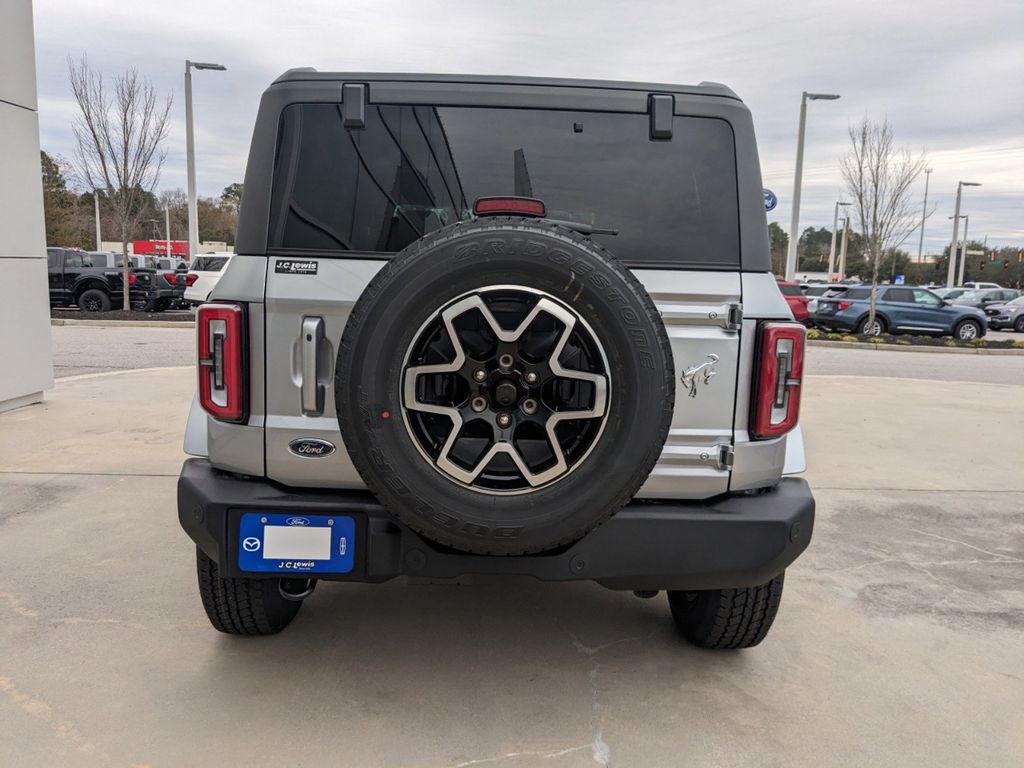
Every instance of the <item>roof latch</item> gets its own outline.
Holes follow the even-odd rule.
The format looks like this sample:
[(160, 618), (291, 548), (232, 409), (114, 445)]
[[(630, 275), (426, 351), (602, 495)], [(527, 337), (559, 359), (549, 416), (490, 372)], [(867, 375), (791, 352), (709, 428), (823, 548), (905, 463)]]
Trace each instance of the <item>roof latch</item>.
[(347, 129), (361, 129), (365, 127), (366, 121), (366, 85), (359, 83), (345, 83), (342, 87), (342, 100), (343, 126)]
[(649, 94), (650, 138), (654, 140), (670, 140), (673, 135), (674, 96), (667, 94)]

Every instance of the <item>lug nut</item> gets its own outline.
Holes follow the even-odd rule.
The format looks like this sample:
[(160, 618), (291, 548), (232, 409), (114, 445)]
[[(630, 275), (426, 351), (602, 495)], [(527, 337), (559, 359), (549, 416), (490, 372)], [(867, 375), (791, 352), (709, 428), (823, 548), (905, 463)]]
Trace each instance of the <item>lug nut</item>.
[(506, 369), (511, 368), (514, 362), (512, 355), (506, 353), (501, 355), (498, 361), (500, 367)]
[(480, 396), (472, 398), (471, 407), (473, 411), (478, 413), (483, 412), (486, 408), (486, 399)]
[(474, 378), (477, 382), (483, 382), (487, 377), (487, 372), (483, 369), (476, 369), (473, 374)]
[(532, 384), (536, 383), (538, 379), (538, 374), (534, 371), (528, 371), (525, 375), (525, 379), (527, 383)]
[(522, 404), (522, 409), (525, 413), (530, 415), (534, 414), (537, 410), (537, 403), (533, 398), (529, 398), (524, 400)]
[(511, 424), (512, 420), (510, 414), (503, 413), (498, 415), (496, 420), (499, 427), (503, 428), (507, 428)]

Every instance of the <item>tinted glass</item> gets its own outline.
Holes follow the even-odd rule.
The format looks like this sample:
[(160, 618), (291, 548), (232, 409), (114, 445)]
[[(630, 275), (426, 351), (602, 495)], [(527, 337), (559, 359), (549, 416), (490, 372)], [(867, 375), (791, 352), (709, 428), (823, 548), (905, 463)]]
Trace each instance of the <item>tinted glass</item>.
[(870, 299), (871, 288), (851, 288), (841, 295), (842, 297), (848, 299)]
[(48, 268), (53, 269), (59, 267), (59, 251), (55, 249), (47, 249), (47, 260)]
[(79, 268), (83, 266), (82, 253), (70, 252), (66, 252), (65, 261), (65, 268)]
[(907, 303), (914, 303), (914, 295), (912, 289), (900, 288), (890, 288), (882, 295), (883, 300), (888, 302)]
[(228, 257), (208, 256), (198, 256), (193, 260), (191, 268), (194, 271), (198, 271), (219, 272), (228, 261)]
[(790, 285), (780, 284), (779, 286), (781, 293), (785, 296), (803, 296), (804, 294), (798, 285)]
[(723, 120), (676, 116), (672, 141), (651, 141), (649, 115), (514, 109), (369, 106), (365, 129), (345, 129), (338, 105), (296, 105), (285, 109), (279, 155), (276, 162), (270, 241), (274, 248), (338, 251), (394, 252), (447, 223), (471, 218), (472, 202), (479, 197), (512, 195), (543, 199), (550, 218), (618, 232), (592, 236), (627, 263), (732, 266), (739, 264), (738, 221), (734, 140), (730, 126)]
[(916, 304), (936, 307), (941, 305), (941, 299), (929, 291), (922, 289), (917, 289), (913, 291), (914, 300)]

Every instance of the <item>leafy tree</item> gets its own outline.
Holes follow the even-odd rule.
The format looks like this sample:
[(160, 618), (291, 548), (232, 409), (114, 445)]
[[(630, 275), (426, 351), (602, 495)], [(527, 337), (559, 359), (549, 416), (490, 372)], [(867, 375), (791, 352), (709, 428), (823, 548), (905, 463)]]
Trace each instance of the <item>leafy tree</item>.
[(224, 188), (221, 195), (221, 203), (233, 208), (237, 212), (240, 205), (243, 191), (243, 183), (235, 182)]
[(773, 273), (780, 276), (785, 274), (785, 267), (789, 238), (787, 233), (783, 230), (779, 224), (775, 222), (771, 222), (768, 227), (768, 232)]
[[(52, 156), (43, 151), (41, 157), (42, 184), (46, 239), (48, 245), (90, 245), (94, 238), (88, 227), (88, 217), (84, 215), (77, 196), (69, 189), (68, 180), (70, 168), (66, 160), (59, 156)], [(90, 195), (90, 211), (92, 202)]]

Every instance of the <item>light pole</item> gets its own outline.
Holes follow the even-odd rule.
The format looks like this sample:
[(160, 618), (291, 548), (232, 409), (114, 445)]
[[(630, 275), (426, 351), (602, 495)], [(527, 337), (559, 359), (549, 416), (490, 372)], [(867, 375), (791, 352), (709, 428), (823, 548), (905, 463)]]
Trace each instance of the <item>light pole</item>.
[(188, 201), (188, 219), (189, 253), (191, 258), (198, 250), (198, 226), (195, 167), (191, 77), (191, 69), (225, 71), (226, 66), (214, 63), (194, 62), (186, 59), (184, 81), (186, 121), (186, 150)]
[(829, 275), (829, 280), (831, 281), (835, 266), (836, 243), (837, 237), (838, 215), (840, 206), (848, 206), (852, 204), (838, 201), (835, 203), (833, 224), (829, 258), (829, 265), (828, 269)]
[(845, 279), (848, 239), (850, 216), (845, 216), (844, 221), (843, 234), (841, 244), (839, 264), (839, 281)]
[(960, 257), (957, 284), (959, 286), (963, 285), (966, 258), (967, 260), (968, 240), (968, 235), (969, 215), (964, 215), (964, 228), (963, 245)]
[(101, 228), (99, 202), (99, 190), (94, 188), (94, 204), (95, 218), (96, 240), (96, 250), (100, 251), (102, 247), (101, 244)]
[(926, 180), (922, 217), (921, 229), (919, 239), (918, 263), (921, 263), (923, 259), (923, 240), (925, 223), (927, 216), (927, 206), (928, 192), (931, 168), (926, 168), (925, 170)]
[(790, 236), (785, 275), (787, 281), (794, 280), (797, 267), (796, 259), (797, 249), (800, 200), (801, 190), (807, 104), (808, 100), (835, 100), (841, 97), (836, 94), (828, 94), (803, 92), (801, 102), (795, 175), (794, 182)]
[(169, 258), (171, 255), (171, 246), (170, 227), (169, 208), (169, 204), (165, 204), (165, 226), (166, 244), (167, 244), (166, 251)]
[(957, 254), (956, 255), (958, 237), (962, 187), (967, 186), (982, 186), (979, 183), (959, 181), (958, 183), (955, 203), (953, 236), (950, 251), (946, 287), (954, 287), (955, 268), (956, 264)]

